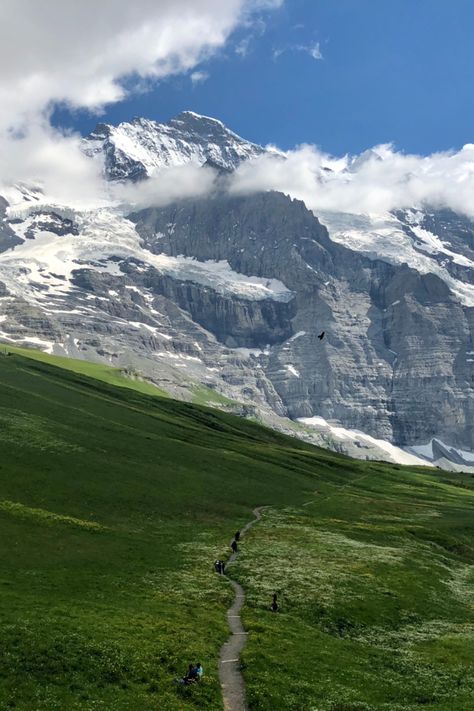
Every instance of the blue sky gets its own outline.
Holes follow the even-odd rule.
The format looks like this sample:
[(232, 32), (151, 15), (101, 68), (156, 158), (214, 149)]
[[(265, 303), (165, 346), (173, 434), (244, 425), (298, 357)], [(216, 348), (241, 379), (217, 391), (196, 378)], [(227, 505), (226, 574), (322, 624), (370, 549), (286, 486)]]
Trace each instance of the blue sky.
[[(274, 143), (285, 149), (304, 142), (313, 143), (333, 154), (356, 153), (378, 143), (393, 142), (399, 150), (424, 154), (457, 147), (474, 141), (473, 94), (474, 43), (471, 35), (474, 24), (474, 3), (470, 0), (301, 0), (286, 0), (281, 9), (263, 14), (252, 26), (237, 30), (222, 50), (195, 70), (209, 75), (205, 81), (193, 83), (189, 76), (172, 77), (154, 85), (146, 93), (134, 93), (124, 101), (109, 106), (100, 120), (116, 123), (138, 115), (165, 121), (185, 108), (218, 117), (243, 136), (260, 143)], [(97, 117), (82, 111), (73, 114), (59, 110), (55, 115), (55, 124), (71, 126), (86, 134), (98, 122)], [(310, 54), (319, 44), (322, 59), (315, 58)]]

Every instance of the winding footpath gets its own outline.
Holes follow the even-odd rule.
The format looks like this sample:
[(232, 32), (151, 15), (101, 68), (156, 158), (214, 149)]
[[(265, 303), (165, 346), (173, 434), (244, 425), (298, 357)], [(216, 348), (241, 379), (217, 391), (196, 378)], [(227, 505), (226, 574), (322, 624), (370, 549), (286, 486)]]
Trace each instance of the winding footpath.
[[(247, 634), (243, 627), (240, 614), (245, 598), (245, 594), (241, 585), (232, 579), (227, 573), (230, 582), (235, 592), (234, 602), (227, 612), (227, 616), (231, 634), (229, 638), (222, 646), (219, 659), (219, 675), (222, 691), (225, 711), (247, 711), (244, 679), (240, 670), (240, 654), (246, 643)], [(241, 539), (251, 527), (261, 519), (262, 510), (266, 507), (259, 507), (253, 510), (254, 517), (241, 531)], [(238, 553), (233, 553), (229, 559), (225, 570), (236, 560)]]

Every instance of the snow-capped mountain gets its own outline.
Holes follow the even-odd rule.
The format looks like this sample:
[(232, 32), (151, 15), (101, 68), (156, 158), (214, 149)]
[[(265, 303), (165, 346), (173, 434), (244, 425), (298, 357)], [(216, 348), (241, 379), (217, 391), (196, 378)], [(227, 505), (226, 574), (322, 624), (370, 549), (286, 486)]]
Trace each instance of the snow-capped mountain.
[[(468, 468), (474, 443), (473, 419), (474, 411), (474, 223), (457, 213), (415, 207), (383, 215), (309, 211), (303, 203), (275, 192), (232, 195), (224, 188), (229, 174), (244, 162), (265, 155), (265, 149), (241, 139), (216, 120), (186, 112), (164, 125), (141, 118), (117, 127), (101, 125), (82, 142), (85, 154), (101, 162), (108, 180), (123, 183), (148, 179), (167, 166), (211, 165), (226, 173), (210, 196), (126, 213), (114, 203), (83, 210), (51, 203), (35, 186), (12, 186), (0, 200), (0, 341), (36, 345), (52, 352), (111, 363), (151, 379), (177, 397), (205, 399), (320, 444), (358, 456), (414, 463), (440, 459), (445, 466)], [(321, 180), (334, 180), (335, 166), (321, 166)], [(354, 161), (336, 166), (345, 177), (354, 169)]]
[(86, 155), (103, 159), (106, 176), (110, 180), (139, 180), (153, 175), (159, 168), (194, 163), (200, 165), (207, 163), (213, 166), (227, 170), (233, 170), (244, 160), (258, 156), (264, 152), (264, 148), (244, 140), (228, 129), (219, 120), (197, 114), (191, 111), (185, 111), (166, 123), (140, 118), (114, 126), (100, 123), (83, 142), (83, 149)]

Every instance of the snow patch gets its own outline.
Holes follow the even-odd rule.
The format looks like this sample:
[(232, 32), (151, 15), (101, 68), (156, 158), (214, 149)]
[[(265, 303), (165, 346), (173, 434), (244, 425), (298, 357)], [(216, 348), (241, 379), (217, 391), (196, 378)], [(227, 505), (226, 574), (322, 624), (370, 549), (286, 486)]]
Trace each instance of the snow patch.
[(301, 337), (305, 336), (306, 335), (306, 331), (300, 331), (298, 332), (288, 339), (289, 342), (292, 342), (296, 340)]
[(153, 334), (155, 335), (157, 332), (157, 328), (148, 324), (142, 322), (130, 321), (128, 322), (133, 326), (138, 329), (142, 329), (143, 328), (149, 331)]
[(355, 443), (359, 443), (378, 448), (385, 456), (390, 461), (401, 464), (419, 466), (427, 466), (431, 465), (427, 461), (407, 452), (384, 440), (378, 439), (356, 430), (350, 430), (342, 427), (329, 424), (324, 418), (317, 416), (312, 417), (298, 418), (298, 421), (304, 424), (326, 432), (337, 439), (344, 441), (351, 441)]

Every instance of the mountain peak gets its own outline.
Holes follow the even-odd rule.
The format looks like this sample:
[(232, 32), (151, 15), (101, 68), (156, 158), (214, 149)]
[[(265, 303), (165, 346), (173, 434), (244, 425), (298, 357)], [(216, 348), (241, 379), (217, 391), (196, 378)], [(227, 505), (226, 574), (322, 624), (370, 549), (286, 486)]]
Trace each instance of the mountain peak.
[(116, 126), (100, 123), (89, 136), (84, 139), (83, 148), (86, 155), (104, 155), (105, 175), (112, 180), (139, 180), (151, 175), (163, 167), (188, 163), (213, 165), (225, 171), (232, 171), (244, 160), (262, 154), (265, 149), (242, 138), (226, 127), (223, 122), (217, 119), (188, 110), (180, 113), (168, 122), (160, 123), (151, 119), (136, 117), (130, 122), (124, 122)]
[(205, 115), (200, 114), (190, 110), (186, 110), (179, 113), (179, 114), (169, 121), (170, 124), (180, 123), (190, 125), (208, 125), (221, 128), (221, 129), (228, 130), (224, 123), (218, 119)]

